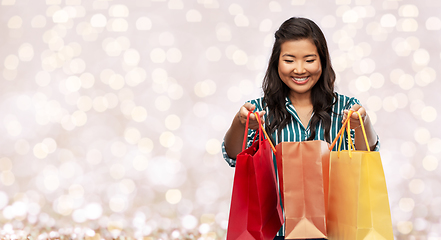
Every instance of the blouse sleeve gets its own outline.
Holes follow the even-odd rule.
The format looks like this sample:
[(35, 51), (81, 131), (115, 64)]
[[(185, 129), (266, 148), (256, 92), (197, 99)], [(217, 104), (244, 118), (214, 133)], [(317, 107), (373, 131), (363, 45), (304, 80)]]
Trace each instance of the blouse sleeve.
[[(230, 158), (226, 152), (225, 147), (225, 140), (223, 140), (222, 145), (222, 153), (223, 157), (228, 164), (232, 167), (235, 167), (236, 163), (236, 159)], [(250, 129), (249, 128), (248, 133), (246, 148), (250, 147), (252, 144), (254, 139), (257, 132), (256, 130)], [(256, 106), (255, 111), (262, 111), (262, 98), (258, 99), (249, 101), (251, 103), (255, 105)]]

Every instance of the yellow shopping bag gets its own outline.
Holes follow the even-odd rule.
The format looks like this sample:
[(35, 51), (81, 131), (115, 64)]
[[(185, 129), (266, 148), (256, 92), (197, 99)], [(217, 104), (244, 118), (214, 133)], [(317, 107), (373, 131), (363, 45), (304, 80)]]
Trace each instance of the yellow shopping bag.
[[(327, 226), (328, 228), (328, 239), (333, 240), (394, 240), (389, 203), (384, 173), (379, 152), (370, 151), (364, 127), (359, 112), (359, 116), (368, 151), (355, 151), (350, 135), (350, 126), (349, 121), (346, 121), (339, 133), (340, 138), (339, 149), (337, 152), (331, 152), (330, 163), (330, 171)], [(348, 150), (340, 151), (345, 127), (348, 135)], [(330, 148), (331, 150), (339, 137), (337, 136)], [(352, 114), (351, 110), (348, 115)]]

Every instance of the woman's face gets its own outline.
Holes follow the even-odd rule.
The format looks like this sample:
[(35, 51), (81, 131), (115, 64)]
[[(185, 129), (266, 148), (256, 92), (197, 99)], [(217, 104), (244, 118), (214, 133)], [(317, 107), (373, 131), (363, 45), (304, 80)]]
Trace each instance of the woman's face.
[(290, 89), (290, 97), (294, 97), (306, 94), (309, 96), (312, 88), (317, 82), (321, 76), (322, 70), (320, 58), (315, 45), (310, 39), (303, 39), (299, 40), (292, 40), (282, 43), (281, 48), (281, 52), (279, 57), (278, 72), (281, 79)]

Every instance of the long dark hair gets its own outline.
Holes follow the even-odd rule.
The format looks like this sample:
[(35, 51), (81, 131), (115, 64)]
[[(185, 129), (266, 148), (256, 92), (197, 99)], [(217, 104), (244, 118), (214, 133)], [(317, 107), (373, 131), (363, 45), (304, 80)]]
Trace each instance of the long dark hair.
[(330, 134), (331, 120), (330, 113), (336, 97), (334, 91), (335, 73), (332, 68), (326, 40), (322, 31), (314, 22), (308, 19), (294, 17), (285, 21), (275, 33), (275, 42), (273, 46), (272, 52), (262, 86), (264, 95), (264, 102), (269, 108), (268, 117), (266, 119), (266, 129), (270, 136), (277, 130), (280, 136), (282, 130), (289, 122), (293, 120), (293, 116), (286, 111), (285, 98), (289, 96), (289, 87), (282, 82), (278, 73), (278, 67), (282, 44), (287, 41), (294, 40), (309, 39), (315, 44), (320, 58), (322, 69), (322, 73), (319, 79), (311, 91), (311, 98), (314, 114), (310, 121), (311, 134), (307, 140), (314, 140), (317, 131), (316, 126), (320, 121), (324, 129), (324, 136), (326, 141), (330, 143)]

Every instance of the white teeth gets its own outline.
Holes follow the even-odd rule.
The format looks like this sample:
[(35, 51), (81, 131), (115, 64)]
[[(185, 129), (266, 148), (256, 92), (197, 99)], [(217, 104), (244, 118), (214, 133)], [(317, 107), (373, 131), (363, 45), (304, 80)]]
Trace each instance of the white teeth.
[(299, 78), (295, 78), (294, 76), (294, 80), (297, 81), (303, 81), (307, 80), (308, 77)]

